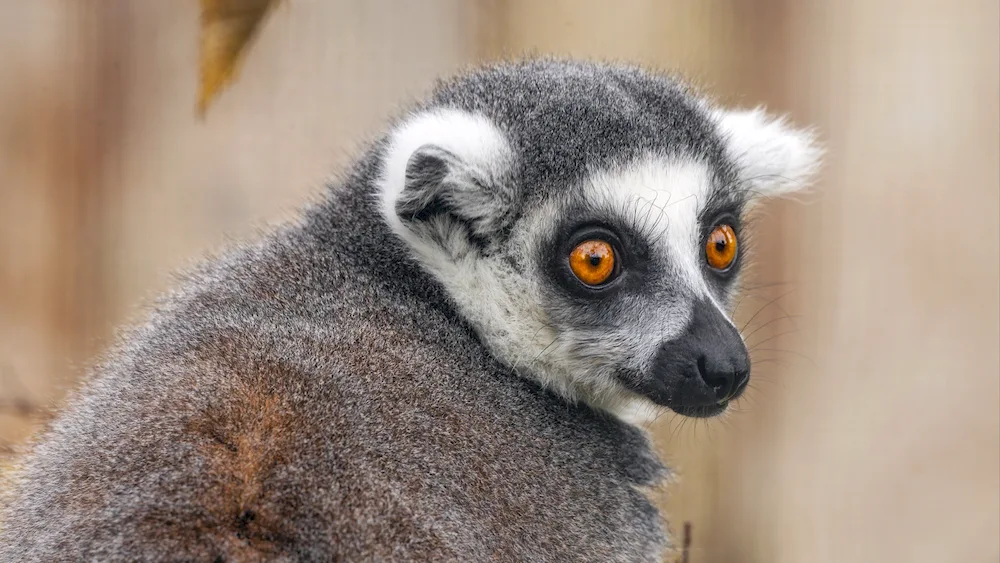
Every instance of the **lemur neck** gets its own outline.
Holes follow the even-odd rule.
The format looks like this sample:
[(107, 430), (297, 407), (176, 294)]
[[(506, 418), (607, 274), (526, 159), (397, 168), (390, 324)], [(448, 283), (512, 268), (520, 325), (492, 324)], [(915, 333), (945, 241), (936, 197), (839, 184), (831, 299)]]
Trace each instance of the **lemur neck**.
[(360, 274), (358, 282), (372, 285), (396, 295), (397, 299), (410, 302), (419, 300), (447, 312), (450, 318), (457, 317), (454, 304), (441, 283), (418, 263), (411, 250), (391, 229), (381, 215), (375, 187), (378, 174), (379, 153), (373, 150), (353, 166), (349, 174), (342, 182), (330, 186), (325, 199), (307, 214), (305, 228), (314, 238), (322, 253), (328, 254), (331, 264), (345, 263), (352, 275)]

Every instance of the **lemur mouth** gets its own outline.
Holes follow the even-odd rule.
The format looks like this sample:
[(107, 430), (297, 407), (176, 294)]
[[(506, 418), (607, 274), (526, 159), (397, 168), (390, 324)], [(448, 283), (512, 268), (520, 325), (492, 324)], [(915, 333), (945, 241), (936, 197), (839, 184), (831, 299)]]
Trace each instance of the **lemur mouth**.
[(729, 404), (729, 400), (710, 405), (692, 406), (684, 406), (670, 407), (675, 413), (685, 416), (695, 418), (709, 418), (717, 416), (725, 412)]
[(749, 376), (740, 383), (734, 391), (722, 400), (710, 404), (667, 406), (672, 410), (678, 414), (689, 417), (696, 418), (709, 418), (717, 416), (725, 412), (729, 406), (730, 402), (742, 396), (747, 386)]

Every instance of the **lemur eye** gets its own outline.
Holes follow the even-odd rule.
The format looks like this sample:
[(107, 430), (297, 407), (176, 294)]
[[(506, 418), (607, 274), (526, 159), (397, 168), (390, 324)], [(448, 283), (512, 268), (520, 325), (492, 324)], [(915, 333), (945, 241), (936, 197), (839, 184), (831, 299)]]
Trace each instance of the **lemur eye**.
[(705, 251), (707, 263), (714, 269), (722, 271), (730, 267), (733, 263), (737, 255), (738, 244), (736, 235), (734, 230), (729, 224), (720, 224), (715, 227), (708, 236), (705, 245)]
[(569, 260), (571, 269), (575, 276), (586, 285), (593, 286), (598, 286), (610, 280), (615, 270), (615, 255), (612, 245), (606, 241), (594, 239), (581, 242), (570, 252)]

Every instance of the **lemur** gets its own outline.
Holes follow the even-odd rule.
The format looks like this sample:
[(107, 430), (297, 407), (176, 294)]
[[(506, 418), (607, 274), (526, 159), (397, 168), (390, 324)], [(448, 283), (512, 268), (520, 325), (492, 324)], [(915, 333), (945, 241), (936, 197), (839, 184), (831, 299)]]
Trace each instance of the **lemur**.
[(667, 476), (641, 423), (664, 408), (693, 418), (719, 415), (746, 388), (750, 375), (747, 347), (728, 316), (745, 256), (746, 211), (763, 199), (797, 190), (813, 177), (821, 153), (814, 136), (760, 110), (724, 110), (672, 77), (621, 64), (537, 59), (483, 66), (438, 84), (428, 98), (405, 111), (301, 217), (196, 269), (158, 304), (147, 323), (127, 333), (32, 449), (12, 483), (0, 522), (0, 558), (5, 561), (121, 560), (278, 561), (659, 561), (668, 545), (666, 524), (643, 491)]

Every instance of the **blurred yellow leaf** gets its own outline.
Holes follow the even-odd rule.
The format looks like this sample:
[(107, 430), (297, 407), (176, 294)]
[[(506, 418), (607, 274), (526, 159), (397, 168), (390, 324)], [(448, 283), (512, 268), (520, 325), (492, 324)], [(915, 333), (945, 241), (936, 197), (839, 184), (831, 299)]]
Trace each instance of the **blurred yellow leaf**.
[(201, 79), (198, 102), (198, 113), (203, 116), (209, 105), (226, 86), (236, 79), (246, 51), (265, 17), (281, 0), (201, 0), (201, 24), (200, 55)]

